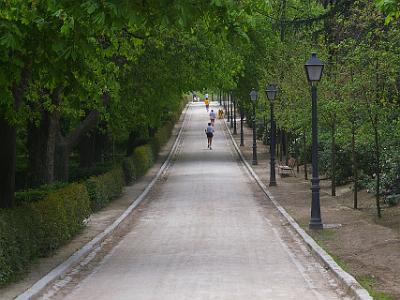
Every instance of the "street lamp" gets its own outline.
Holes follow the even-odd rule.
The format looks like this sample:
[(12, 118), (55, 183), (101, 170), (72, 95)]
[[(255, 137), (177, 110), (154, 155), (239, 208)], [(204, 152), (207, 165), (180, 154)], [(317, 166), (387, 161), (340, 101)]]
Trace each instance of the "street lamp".
[(233, 109), (233, 134), (236, 135), (237, 135), (237, 127), (236, 110), (236, 101), (232, 92)]
[(275, 186), (277, 185), (276, 181), (275, 168), (275, 162), (276, 140), (276, 126), (274, 118), (274, 103), (277, 92), (277, 88), (276, 85), (268, 85), (266, 88), (265, 92), (267, 97), (270, 102), (271, 127), (271, 138), (270, 159), (270, 181), (269, 186)]
[(253, 134), (253, 154), (252, 165), (256, 165), (258, 164), (257, 159), (257, 154), (256, 131), (256, 104), (255, 106), (257, 99), (257, 92), (253, 89), (250, 94), (251, 102), (252, 100), (253, 112), (252, 120)]
[(240, 135), (240, 146), (244, 146), (244, 140), (243, 123), (244, 115), (243, 106), (244, 105), (240, 104), (240, 130), (241, 128)]
[(230, 120), (230, 116), (231, 118), (230, 111), (230, 94), (231, 93), (227, 92), (227, 121), (229, 124)]
[(233, 125), (234, 112), (233, 107), (234, 98), (233, 100), (233, 91), (230, 91), (230, 96), (231, 100), (230, 107), (231, 115), (230, 124), (230, 128), (231, 128), (235, 127)]
[(316, 53), (313, 53), (311, 58), (306, 62), (305, 67), (307, 78), (311, 86), (312, 104), (312, 172), (311, 187), (312, 193), (311, 216), (309, 226), (310, 229), (323, 229), (323, 226), (321, 218), (320, 205), (320, 188), (319, 184), (318, 163), (318, 139), (317, 116), (317, 90), (316, 85), (320, 80), (322, 76), (324, 65), (317, 57)]

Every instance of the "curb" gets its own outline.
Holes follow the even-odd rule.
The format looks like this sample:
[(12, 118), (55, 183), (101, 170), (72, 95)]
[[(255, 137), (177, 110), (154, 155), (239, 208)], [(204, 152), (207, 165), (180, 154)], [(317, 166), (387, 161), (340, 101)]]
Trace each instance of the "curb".
[(334, 275), (350, 295), (359, 300), (374, 300), (369, 294), (368, 291), (361, 286), (353, 276), (343, 270), (326, 251), (319, 246), (311, 236), (307, 234), (291, 216), (275, 199), (275, 198), (267, 188), (266, 186), (261, 180), (250, 165), (245, 159), (241, 151), (233, 137), (225, 120), (224, 121), (225, 125), (234, 147), (242, 162), (250, 173), (269, 200), (270, 200), (281, 214), (288, 222), (295, 231), (303, 240), (311, 251)]
[(168, 168), (171, 162), (171, 160), (177, 149), (179, 143), (181, 139), (183, 130), (188, 120), (187, 115), (190, 106), (188, 103), (183, 111), (184, 116), (182, 124), (175, 141), (165, 161), (155, 176), (145, 189), (117, 219), (101, 233), (96, 236), (89, 242), (70, 256), (68, 259), (56, 267), (29, 288), (24, 292), (15, 298), (17, 300), (25, 300), (32, 299), (38, 296), (52, 283), (66, 274), (73, 266), (77, 264), (87, 255), (113, 233), (119, 226), (145, 198), (158, 180)]

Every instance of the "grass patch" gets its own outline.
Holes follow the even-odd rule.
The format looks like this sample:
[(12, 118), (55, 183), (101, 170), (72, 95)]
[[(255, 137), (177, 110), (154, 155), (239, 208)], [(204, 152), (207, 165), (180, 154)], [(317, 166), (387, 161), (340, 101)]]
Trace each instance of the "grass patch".
[(358, 275), (357, 280), (370, 294), (375, 300), (394, 300), (394, 298), (386, 293), (382, 292), (376, 290), (377, 285), (378, 285), (374, 277), (368, 276), (359, 276)]

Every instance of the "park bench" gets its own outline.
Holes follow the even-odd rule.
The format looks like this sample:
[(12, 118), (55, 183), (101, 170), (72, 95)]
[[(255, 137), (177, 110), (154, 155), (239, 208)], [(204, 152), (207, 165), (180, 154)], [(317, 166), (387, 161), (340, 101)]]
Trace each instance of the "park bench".
[(294, 175), (292, 176), (296, 176), (296, 175), (294, 171), (294, 168), (296, 164), (296, 159), (292, 157), (288, 160), (288, 164), (287, 165), (283, 163), (278, 163), (278, 173), (282, 178), (282, 175), (288, 172)]

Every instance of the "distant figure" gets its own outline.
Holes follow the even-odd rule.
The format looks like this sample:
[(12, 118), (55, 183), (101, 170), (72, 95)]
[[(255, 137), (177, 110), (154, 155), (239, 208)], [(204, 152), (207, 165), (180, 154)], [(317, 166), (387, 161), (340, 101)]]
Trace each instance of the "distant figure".
[(210, 98), (209, 97), (208, 93), (206, 93), (205, 96), (206, 99)]
[(209, 100), (206, 98), (204, 102), (205, 102), (205, 104), (207, 112), (209, 111)]
[(205, 128), (205, 132), (207, 137), (208, 143), (208, 147), (211, 151), (212, 149), (212, 141), (214, 134), (214, 129), (211, 123), (208, 123), (208, 125), (206, 129)]
[(214, 126), (216, 117), (216, 114), (215, 113), (212, 109), (209, 115), (210, 116), (210, 120), (213, 127)]
[(218, 111), (218, 119), (222, 119), (224, 115), (224, 113), (223, 109), (220, 108)]

